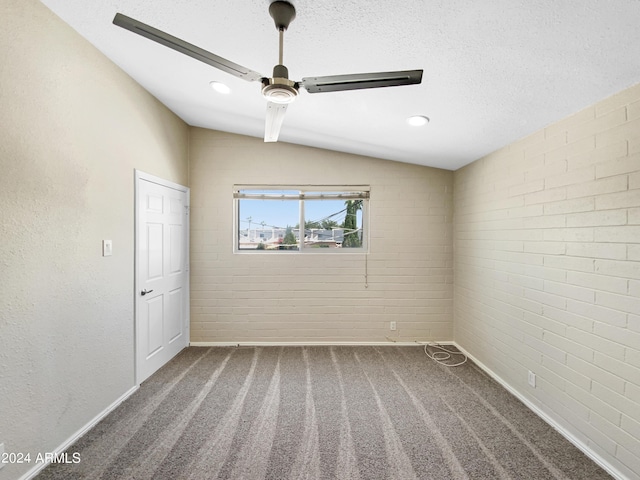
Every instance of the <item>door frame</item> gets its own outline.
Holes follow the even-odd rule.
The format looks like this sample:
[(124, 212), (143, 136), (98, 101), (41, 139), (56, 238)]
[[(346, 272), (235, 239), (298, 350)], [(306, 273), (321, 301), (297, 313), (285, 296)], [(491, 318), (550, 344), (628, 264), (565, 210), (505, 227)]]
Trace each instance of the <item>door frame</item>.
[(186, 206), (187, 210), (186, 221), (186, 249), (185, 256), (186, 280), (185, 288), (187, 303), (186, 302), (185, 331), (185, 347), (189, 346), (190, 338), (190, 188), (162, 178), (147, 173), (134, 168), (134, 286), (134, 295), (133, 297), (134, 305), (134, 380), (136, 385), (139, 386), (141, 382), (139, 380), (140, 376), (138, 357), (138, 342), (140, 334), (138, 293), (140, 289), (138, 282), (139, 265), (140, 255), (138, 241), (138, 226), (140, 215), (139, 209), (140, 191), (140, 181), (146, 181), (186, 193)]

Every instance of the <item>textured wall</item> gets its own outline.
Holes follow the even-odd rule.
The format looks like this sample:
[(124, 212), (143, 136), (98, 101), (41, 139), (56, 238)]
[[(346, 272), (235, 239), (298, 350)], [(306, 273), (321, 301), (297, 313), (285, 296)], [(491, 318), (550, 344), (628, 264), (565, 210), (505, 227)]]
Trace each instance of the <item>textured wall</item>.
[[(631, 478), (640, 479), (640, 84), (599, 103), (455, 172), (455, 340), (617, 469)], [(527, 386), (527, 370), (537, 373), (537, 388)]]
[[(450, 340), (452, 336), (452, 253), (451, 248), (452, 172), (287, 144), (266, 144), (259, 139), (193, 128), (190, 142), (191, 214), (191, 339), (196, 342), (291, 341), (385, 341), (386, 335), (401, 340)], [(251, 184), (371, 184), (370, 216), (370, 254), (291, 254), (232, 254), (232, 185)], [(365, 259), (368, 264), (368, 288), (364, 287)], [(397, 321), (397, 332), (390, 332), (388, 321)]]
[[(8, 452), (48, 452), (57, 447), (134, 385), (133, 356), (133, 177), (135, 168), (185, 184), (187, 180), (188, 129), (183, 123), (36, 0), (4, 0), (0, 8), (3, 26), (0, 31), (0, 204), (2, 227), (0, 238), (0, 439)], [(0, 479), (15, 479), (34, 465), (9, 465), (0, 471)], [(113, 239), (113, 257), (101, 258), (101, 240)]]

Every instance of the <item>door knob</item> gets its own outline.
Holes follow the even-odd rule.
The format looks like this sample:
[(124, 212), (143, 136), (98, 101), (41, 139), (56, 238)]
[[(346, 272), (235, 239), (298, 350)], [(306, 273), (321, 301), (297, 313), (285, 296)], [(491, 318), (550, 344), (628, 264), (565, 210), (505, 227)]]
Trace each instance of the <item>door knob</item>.
[(145, 289), (141, 291), (141, 296), (143, 296), (154, 291), (152, 290), (154, 289), (148, 290)]

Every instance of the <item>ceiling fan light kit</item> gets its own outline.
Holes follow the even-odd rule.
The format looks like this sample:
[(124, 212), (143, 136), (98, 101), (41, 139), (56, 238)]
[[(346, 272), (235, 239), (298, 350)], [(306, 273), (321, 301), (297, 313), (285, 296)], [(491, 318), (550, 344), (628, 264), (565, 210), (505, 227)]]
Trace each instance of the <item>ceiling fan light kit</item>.
[(114, 24), (170, 48), (246, 81), (260, 81), (262, 85), (262, 95), (268, 101), (267, 106), (264, 142), (273, 142), (277, 141), (286, 111), (287, 105), (295, 100), (299, 93), (299, 88), (303, 87), (309, 93), (319, 93), (409, 85), (421, 83), (423, 70), (414, 70), (340, 75), (303, 78), (299, 81), (289, 80), (287, 67), (283, 63), (283, 52), (284, 34), (296, 14), (294, 6), (287, 1), (278, 0), (270, 3), (269, 12), (279, 33), (279, 63), (273, 68), (273, 77), (266, 77), (254, 71), (230, 61), (150, 26), (119, 13), (113, 19)]

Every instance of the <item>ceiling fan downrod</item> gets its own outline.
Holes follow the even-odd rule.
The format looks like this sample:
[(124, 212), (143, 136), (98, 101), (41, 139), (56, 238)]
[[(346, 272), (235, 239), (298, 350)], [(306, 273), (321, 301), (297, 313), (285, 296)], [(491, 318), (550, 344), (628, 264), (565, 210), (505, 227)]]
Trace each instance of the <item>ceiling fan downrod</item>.
[(274, 66), (272, 78), (263, 78), (263, 82), (262, 95), (269, 101), (280, 104), (287, 104), (293, 102), (297, 96), (299, 86), (296, 82), (289, 80), (288, 70), (283, 61), (284, 39), (284, 34), (290, 23), (295, 17), (295, 9), (292, 4), (286, 1), (277, 0), (270, 4), (269, 10), (279, 34), (279, 49), (278, 64)]

